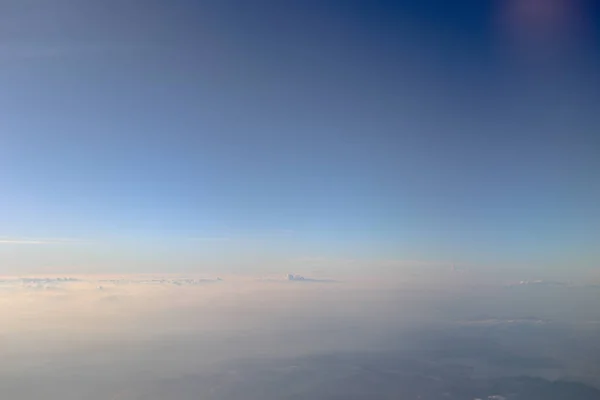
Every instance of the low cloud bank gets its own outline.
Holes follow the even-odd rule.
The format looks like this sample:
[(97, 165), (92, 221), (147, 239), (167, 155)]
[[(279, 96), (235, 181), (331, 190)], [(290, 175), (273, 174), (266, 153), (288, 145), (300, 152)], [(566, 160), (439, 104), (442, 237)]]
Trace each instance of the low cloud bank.
[(336, 282), (335, 280), (327, 279), (322, 279), (310, 278), (306, 277), (296, 274), (291, 274), (291, 273), (286, 275), (286, 279), (287, 281), (300, 282), (322, 282), (320, 283)]

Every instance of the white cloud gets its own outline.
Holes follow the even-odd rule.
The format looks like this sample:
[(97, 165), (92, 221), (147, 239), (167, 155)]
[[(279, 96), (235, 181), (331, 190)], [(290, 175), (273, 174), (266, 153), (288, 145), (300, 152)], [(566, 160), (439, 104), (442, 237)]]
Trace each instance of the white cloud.
[(523, 280), (515, 284), (512, 285), (515, 286), (543, 286), (554, 287), (567, 286), (570, 284), (566, 282), (557, 281), (537, 280)]
[(0, 244), (43, 244), (52, 243), (50, 242), (38, 240), (34, 240), (14, 239), (0, 239)]
[(308, 278), (301, 275), (295, 274), (290, 274), (287, 274), (286, 279), (287, 281), (302, 282), (324, 282), (322, 283), (329, 282), (335, 282), (334, 280), (328, 279), (322, 279)]
[(180, 277), (175, 278), (169, 277), (136, 278), (130, 277), (132, 278), (110, 278), (97, 280), (99, 283), (104, 284), (108, 283), (116, 285), (159, 285), (182, 286), (189, 286), (221, 282), (224, 280), (220, 277), (212, 278), (202, 278)]
[(516, 325), (540, 325), (547, 324), (551, 321), (545, 319), (535, 318), (513, 318), (509, 319), (503, 318), (490, 318), (474, 319), (461, 322), (465, 325), (482, 326), (493, 326)]

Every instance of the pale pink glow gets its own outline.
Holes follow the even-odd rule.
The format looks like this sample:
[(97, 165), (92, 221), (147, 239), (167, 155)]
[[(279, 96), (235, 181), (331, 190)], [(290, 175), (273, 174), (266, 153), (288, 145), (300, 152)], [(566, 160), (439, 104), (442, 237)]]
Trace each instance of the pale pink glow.
[(565, 22), (565, 18), (570, 11), (572, 1), (558, 0), (514, 0), (510, 2), (512, 15), (520, 22), (529, 25), (535, 25), (550, 28), (559, 26)]
[(580, 24), (584, 21), (582, 2), (578, 0), (504, 0), (498, 3), (501, 5), (500, 18), (503, 30), (516, 40), (520, 42), (543, 42), (550, 43), (566, 39), (572, 35), (581, 28)]

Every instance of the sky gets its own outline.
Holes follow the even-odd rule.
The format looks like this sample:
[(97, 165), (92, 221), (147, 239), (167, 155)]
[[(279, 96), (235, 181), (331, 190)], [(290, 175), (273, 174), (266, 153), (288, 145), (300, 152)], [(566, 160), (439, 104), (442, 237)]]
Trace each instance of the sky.
[(0, 0), (0, 273), (28, 273), (33, 271), (124, 272), (200, 270), (261, 271), (329, 265), (329, 273), (378, 265), (391, 270), (406, 265), (463, 265), (470, 268), (507, 267), (571, 272), (594, 270), (600, 261), (600, 82), (599, 9), (592, 1), (350, 1), (126, 1)]

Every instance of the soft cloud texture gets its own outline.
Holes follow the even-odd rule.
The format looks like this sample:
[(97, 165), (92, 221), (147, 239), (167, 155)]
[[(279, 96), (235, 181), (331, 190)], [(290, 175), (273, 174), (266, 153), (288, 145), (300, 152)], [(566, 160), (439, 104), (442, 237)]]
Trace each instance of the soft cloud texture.
[(304, 276), (296, 274), (291, 274), (291, 273), (286, 275), (286, 279), (287, 281), (298, 282), (319, 282), (324, 283), (331, 282), (335, 282), (334, 280), (328, 279), (320, 279), (304, 277)]
[(47, 244), (68, 244), (83, 243), (85, 242), (79, 239), (61, 238), (9, 238), (5, 237), (0, 239), (0, 244), (4, 244), (8, 245), (13, 244), (17, 245), (20, 244), (28, 245)]
[[(552, 359), (552, 374), (564, 366), (580, 376), (584, 369), (573, 364), (573, 357), (584, 357), (576, 343), (559, 346), (564, 331), (577, 327), (580, 341), (590, 343), (599, 326), (588, 322), (600, 320), (595, 297), (567, 295), (536, 302), (525, 292), (511, 290), (502, 284), (478, 285), (466, 274), (455, 275), (446, 270), (447, 274), (457, 278), (440, 283), (422, 276), (392, 281), (388, 278), (349, 279), (338, 285), (294, 284), (311, 280), (294, 274), (290, 284), (281, 276), (276, 280), (260, 280), (253, 276), (226, 275), (222, 277), (191, 275), (38, 276), (24, 277), (5, 277), (0, 284), (0, 306), (3, 310), (3, 323), (0, 327), (0, 389), (16, 398), (30, 400), (38, 397), (24, 395), (48, 382), (56, 382), (46, 393), (55, 393), (48, 399), (69, 399), (65, 388), (70, 388), (82, 398), (101, 399), (148, 393), (139, 382), (140, 376), (149, 381), (160, 382), (150, 393), (169, 393), (169, 380), (179, 381), (193, 372), (209, 374), (227, 364), (309, 356), (335, 352), (361, 351), (370, 352), (407, 351), (446, 357), (484, 357), (501, 366), (505, 357), (515, 357), (515, 363), (542, 359), (550, 347), (559, 359)], [(30, 285), (51, 285), (55, 290), (32, 290)], [(84, 391), (92, 381), (98, 393), (85, 395)], [(200, 388), (192, 385), (186, 395), (199, 393)], [(576, 318), (568, 311), (578, 306)], [(454, 350), (442, 352), (446, 343)], [(225, 371), (235, 371), (237, 367), (227, 367)]]

